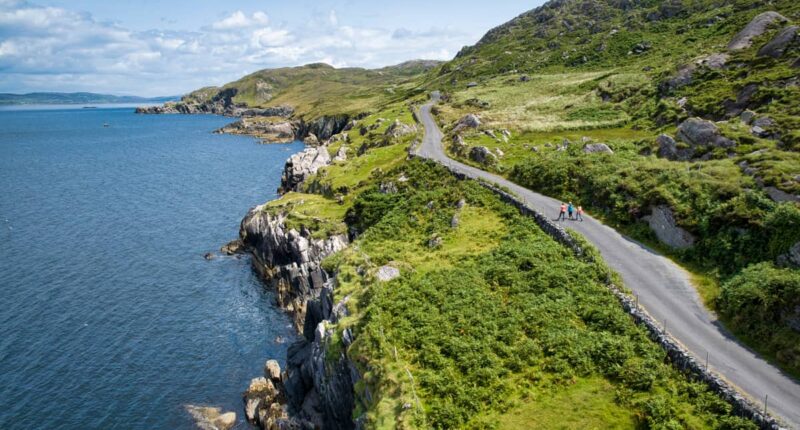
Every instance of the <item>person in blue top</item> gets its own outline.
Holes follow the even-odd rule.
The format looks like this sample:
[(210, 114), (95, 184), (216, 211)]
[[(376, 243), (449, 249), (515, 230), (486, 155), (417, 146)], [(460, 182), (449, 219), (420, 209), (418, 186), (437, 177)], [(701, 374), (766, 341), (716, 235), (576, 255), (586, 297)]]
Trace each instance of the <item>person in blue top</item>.
[(571, 221), (573, 218), (573, 214), (575, 210), (575, 207), (574, 207), (572, 202), (569, 202), (567, 212), (568, 210), (568, 217)]

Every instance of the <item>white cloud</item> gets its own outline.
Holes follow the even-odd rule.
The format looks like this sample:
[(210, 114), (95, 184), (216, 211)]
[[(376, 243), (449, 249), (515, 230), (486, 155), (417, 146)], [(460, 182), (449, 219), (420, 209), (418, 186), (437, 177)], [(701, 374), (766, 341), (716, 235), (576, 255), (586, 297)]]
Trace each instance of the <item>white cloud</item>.
[(248, 12), (236, 11), (195, 31), (134, 31), (115, 24), (96, 20), (90, 15), (61, 8), (43, 7), (24, 1), (0, 0), (0, 91), (18, 92), (33, 91), (89, 91), (151, 95), (180, 94), (205, 85), (220, 85), (262, 68), (292, 66), (321, 61), (336, 66), (380, 67), (416, 58), (445, 59), (467, 42), (464, 34), (451, 28), (420, 30), (360, 27), (344, 24), (334, 10), (312, 17), (307, 24), (292, 27), (273, 23), (265, 11)]
[(249, 17), (241, 11), (236, 11), (227, 17), (219, 21), (212, 24), (211, 28), (215, 30), (240, 30), (249, 28), (255, 26), (263, 26), (268, 24), (269, 20), (267, 14), (261, 11), (255, 12)]

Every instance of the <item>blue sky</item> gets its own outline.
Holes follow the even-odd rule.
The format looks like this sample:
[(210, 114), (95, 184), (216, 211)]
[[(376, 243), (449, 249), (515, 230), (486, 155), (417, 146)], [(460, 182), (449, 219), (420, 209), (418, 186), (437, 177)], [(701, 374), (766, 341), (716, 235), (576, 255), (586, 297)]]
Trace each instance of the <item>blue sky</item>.
[(379, 67), (417, 58), (449, 60), (462, 46), (474, 43), (489, 29), (543, 3), (543, 1), (495, 0), (490, 1), (420, 0), (384, 2), (361, 0), (274, 1), (270, 0), (171, 0), (0, 0), (0, 92), (61, 91), (84, 91), (152, 96), (181, 94), (206, 85), (220, 85), (259, 69), (324, 62), (337, 66)]

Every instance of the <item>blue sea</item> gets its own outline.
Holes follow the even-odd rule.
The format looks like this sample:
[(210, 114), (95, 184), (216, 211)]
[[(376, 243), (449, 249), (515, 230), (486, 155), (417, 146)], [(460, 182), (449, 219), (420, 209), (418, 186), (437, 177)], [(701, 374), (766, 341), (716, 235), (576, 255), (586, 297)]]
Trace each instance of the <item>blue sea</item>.
[(0, 111), (0, 424), (0, 429), (194, 429), (194, 423), (184, 405), (210, 405), (238, 413), (238, 428), (249, 428), (243, 419), (241, 394), (251, 378), (262, 375), (265, 358), (283, 358), (295, 334), (288, 317), (274, 306), (274, 295), (264, 288), (251, 268), (249, 258), (219, 257), (207, 262), (203, 256), (238, 236), (238, 223), (251, 206), (274, 198), (284, 160), (302, 148), (302, 144), (264, 145), (249, 137), (211, 134), (232, 119), (215, 116), (136, 116), (130, 107), (89, 109), (17, 109)]

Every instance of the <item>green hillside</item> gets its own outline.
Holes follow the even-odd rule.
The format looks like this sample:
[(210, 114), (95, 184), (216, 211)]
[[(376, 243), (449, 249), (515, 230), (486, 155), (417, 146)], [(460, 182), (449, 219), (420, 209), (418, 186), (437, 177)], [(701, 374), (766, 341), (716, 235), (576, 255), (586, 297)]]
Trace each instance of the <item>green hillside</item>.
[[(558, 198), (576, 201), (617, 227), (679, 259), (698, 273), (699, 290), (710, 307), (719, 311), (733, 330), (795, 374), (800, 374), (800, 334), (789, 326), (797, 307), (800, 278), (797, 269), (781, 268), (766, 271), (765, 287), (753, 288), (737, 274), (755, 263), (785, 263), (791, 247), (800, 241), (800, 98), (800, 42), (796, 36), (780, 50), (773, 43), (800, 22), (800, 7), (796, 2), (698, 1), (645, 2), (553, 1), (491, 31), (475, 45), (463, 49), (455, 59), (433, 71), (427, 87), (444, 89), (446, 101), (438, 108), (438, 118), (446, 132), (451, 155), (506, 176), (520, 184)], [(693, 235), (694, 245), (676, 250), (662, 243), (646, 222), (654, 207), (668, 207), (678, 226)], [(744, 47), (728, 47), (754, 18), (767, 11), (780, 14)], [(713, 142), (697, 145), (680, 137), (680, 128), (690, 117), (717, 134)], [(775, 303), (771, 318), (743, 318), (747, 300)], [(467, 114), (479, 115), (480, 127), (453, 132), (457, 120)], [(484, 146), (493, 153), (487, 160), (470, 157), (473, 147)], [(614, 154), (585, 152), (586, 145), (605, 143)], [(772, 279), (786, 288), (767, 288)]]
[(203, 103), (226, 91), (234, 91), (232, 102), (254, 108), (263, 108), (282, 105), (293, 106), (296, 116), (314, 118), (328, 114), (357, 114), (366, 112), (393, 100), (401, 100), (415, 91), (423, 74), (440, 63), (433, 61), (410, 61), (398, 65), (379, 69), (344, 68), (338, 69), (325, 64), (313, 64), (297, 67), (261, 70), (218, 88), (208, 87), (195, 91), (184, 97), (185, 102)]

